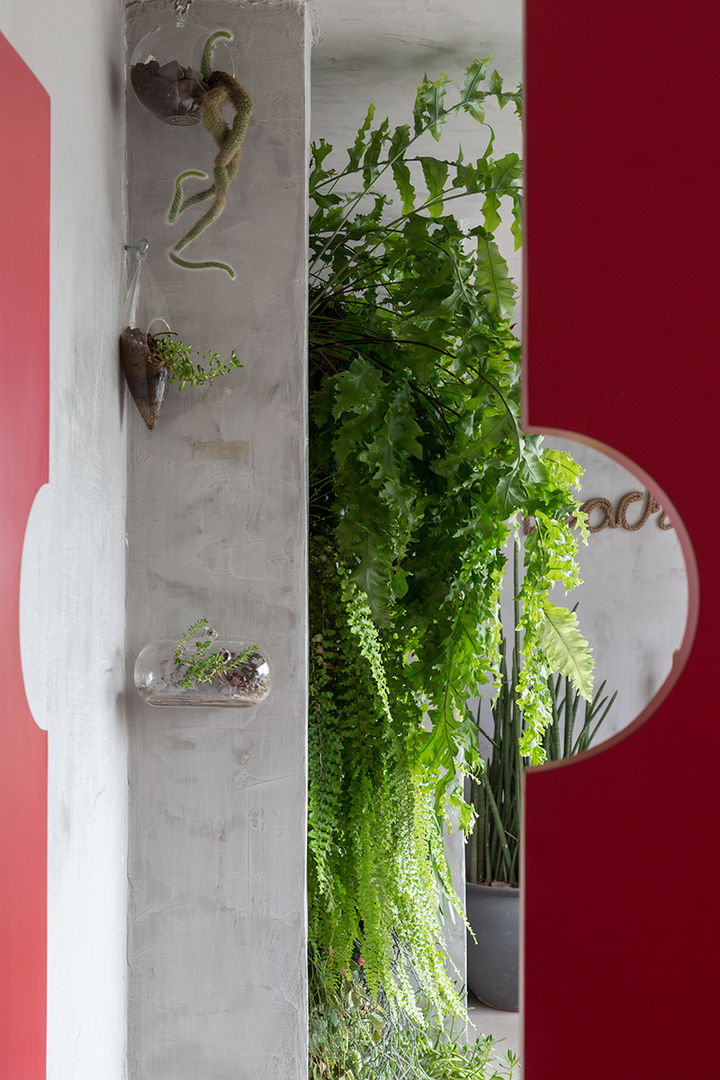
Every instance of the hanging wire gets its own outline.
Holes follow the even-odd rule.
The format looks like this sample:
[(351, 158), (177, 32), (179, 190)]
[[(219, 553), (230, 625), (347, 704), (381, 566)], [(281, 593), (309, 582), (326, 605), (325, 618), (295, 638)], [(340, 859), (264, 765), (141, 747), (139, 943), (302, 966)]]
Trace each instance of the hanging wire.
[(144, 258), (149, 250), (149, 241), (143, 238), (134, 244), (125, 244), (124, 247), (126, 251), (136, 251), (138, 258)]
[(172, 0), (172, 5), (177, 21), (178, 26), (183, 26), (187, 19), (192, 0)]

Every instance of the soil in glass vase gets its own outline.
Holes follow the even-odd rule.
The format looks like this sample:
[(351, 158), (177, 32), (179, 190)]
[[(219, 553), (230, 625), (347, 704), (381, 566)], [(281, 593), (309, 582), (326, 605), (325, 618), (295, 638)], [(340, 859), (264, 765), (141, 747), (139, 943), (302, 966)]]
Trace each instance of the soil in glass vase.
[(120, 359), (130, 393), (148, 429), (154, 429), (163, 404), (170, 374), (168, 365), (156, 351), (157, 337), (170, 333), (164, 299), (146, 263), (146, 258), (149, 245), (146, 240), (133, 247), (137, 263), (129, 285), (125, 306), (125, 325), (120, 336)]

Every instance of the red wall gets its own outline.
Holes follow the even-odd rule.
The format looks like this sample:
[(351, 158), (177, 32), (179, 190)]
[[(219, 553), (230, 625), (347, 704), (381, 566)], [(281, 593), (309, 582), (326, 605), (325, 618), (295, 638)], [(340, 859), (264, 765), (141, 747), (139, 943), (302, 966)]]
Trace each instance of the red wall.
[(4, 672), (0, 684), (0, 1075), (8, 1080), (40, 1080), (45, 1077), (46, 1014), (46, 892), (47, 736), (37, 728), (27, 706), (20, 664), (18, 620), (20, 565), (26, 523), (35, 493), (48, 477), (49, 213), (50, 207), (50, 103), (46, 92), (4, 37), (0, 36), (0, 68), (9, 98), (0, 112), (3, 159), (0, 183), (0, 338), (2, 383), (0, 401), (0, 641)]
[(720, 1076), (715, 1046), (718, 882), (717, 723), (718, 629), (713, 603), (720, 593), (720, 561), (715, 530), (716, 395), (718, 381), (720, 204), (716, 193), (720, 148), (717, 131), (719, 9), (710, 3), (635, 5), (619, 0), (581, 6), (570, 0), (527, 0), (526, 139), (527, 295), (525, 421), (530, 428), (575, 432), (614, 448), (637, 464), (674, 521), (689, 560), (691, 611), (685, 643), (670, 685), (626, 734), (577, 763), (543, 767), (526, 775), (525, 912), (525, 1080), (606, 1080), (611, 1076), (674, 1080), (679, 1076)]

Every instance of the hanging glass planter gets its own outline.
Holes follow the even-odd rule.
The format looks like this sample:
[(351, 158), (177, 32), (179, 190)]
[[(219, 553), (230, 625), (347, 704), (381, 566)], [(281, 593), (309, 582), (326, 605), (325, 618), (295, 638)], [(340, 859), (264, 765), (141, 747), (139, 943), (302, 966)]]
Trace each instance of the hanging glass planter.
[(136, 245), (127, 245), (135, 253), (137, 263), (130, 282), (125, 304), (124, 328), (120, 336), (120, 358), (129, 389), (135, 403), (148, 428), (153, 429), (162, 407), (171, 371), (167, 364), (155, 350), (156, 335), (169, 334), (169, 328), (164, 298), (145, 261), (149, 246), (148, 241), (142, 240)]
[(140, 652), (134, 667), (134, 682), (140, 694), (148, 704), (157, 706), (222, 707), (252, 707), (264, 701), (271, 689), (272, 675), (268, 659), (256, 645), (231, 641), (218, 641), (214, 630), (206, 629), (206, 620), (201, 620), (177, 642), (166, 640), (153, 641)]
[(148, 111), (168, 124), (184, 126), (198, 123), (203, 100), (208, 88), (200, 69), (200, 55), (202, 43), (198, 36), (198, 26), (191, 30), (187, 24), (188, 4), (183, 10), (176, 6), (175, 13), (144, 36), (133, 51), (130, 69), (130, 81), (137, 98)]

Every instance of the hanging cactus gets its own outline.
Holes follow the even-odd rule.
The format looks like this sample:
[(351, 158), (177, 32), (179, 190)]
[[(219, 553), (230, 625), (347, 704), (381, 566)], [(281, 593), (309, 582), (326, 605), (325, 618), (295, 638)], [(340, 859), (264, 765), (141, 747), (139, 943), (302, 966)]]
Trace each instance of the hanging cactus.
[[(212, 69), (212, 60), (215, 43), (220, 37), (232, 40), (233, 35), (228, 30), (218, 30), (209, 37), (204, 47), (202, 57), (202, 77), (208, 88), (201, 105), (201, 120), (214, 139), (219, 149), (214, 161), (212, 186), (184, 198), (182, 184), (185, 179), (192, 176), (208, 180), (208, 174), (199, 170), (186, 170), (177, 178), (174, 197), (168, 213), (168, 220), (171, 225), (188, 209), (210, 198), (214, 200), (210, 208), (174, 246), (170, 253), (170, 259), (178, 265), (190, 269), (217, 268), (225, 270), (233, 279), (236, 273), (227, 263), (211, 260), (192, 262), (180, 257), (179, 253), (191, 243), (211, 224), (216, 221), (224, 210), (230, 186), (238, 172), (242, 143), (247, 131), (253, 106), (249, 93), (227, 72)], [(232, 123), (229, 127), (222, 115), (224, 105), (229, 105), (236, 111)]]

